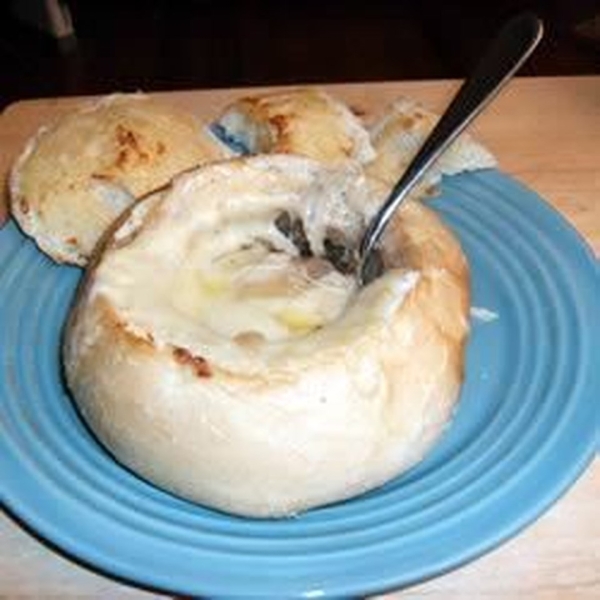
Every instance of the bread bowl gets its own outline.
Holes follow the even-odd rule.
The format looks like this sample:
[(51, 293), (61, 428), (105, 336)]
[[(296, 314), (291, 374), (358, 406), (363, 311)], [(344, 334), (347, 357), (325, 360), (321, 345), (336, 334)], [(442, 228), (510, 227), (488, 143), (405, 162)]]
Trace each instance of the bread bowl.
[(231, 153), (207, 132), (195, 116), (139, 93), (133, 94), (115, 94), (84, 103), (52, 124), (41, 128), (28, 142), (11, 169), (9, 184), (11, 213), (27, 235), (33, 237), (40, 249), (57, 261), (84, 266), (102, 234), (119, 214), (139, 197), (167, 183), (174, 175), (208, 161), (224, 158)]
[[(379, 486), (415, 464), (432, 448), (452, 418), (462, 382), (469, 302), (468, 266), (457, 240), (430, 208), (410, 202), (393, 221), (382, 249), (387, 271), (368, 286), (358, 290), (352, 273), (342, 273), (330, 264), (324, 239), (334, 230), (343, 234), (349, 246), (356, 243), (364, 222), (381, 201), (383, 192), (357, 168), (332, 169), (305, 157), (272, 155), (243, 158), (210, 164), (176, 178), (170, 189), (134, 206), (108, 238), (105, 247), (88, 270), (67, 324), (63, 347), (66, 380), (84, 419), (115, 458), (145, 479), (174, 494), (216, 509), (249, 517), (282, 517), (348, 498)], [(300, 221), (310, 253), (278, 221), (283, 213)]]

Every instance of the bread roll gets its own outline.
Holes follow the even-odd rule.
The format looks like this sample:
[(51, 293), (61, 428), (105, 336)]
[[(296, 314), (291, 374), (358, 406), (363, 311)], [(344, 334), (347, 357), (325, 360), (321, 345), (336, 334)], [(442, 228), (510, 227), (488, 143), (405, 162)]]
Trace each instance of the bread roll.
[(245, 158), (211, 164), (177, 178), (169, 191), (137, 204), (108, 240), (103, 252), (88, 270), (66, 328), (63, 351), (67, 382), (85, 420), (116, 459), (159, 487), (192, 501), (235, 514), (256, 517), (279, 517), (349, 498), (383, 484), (418, 462), (438, 440), (450, 420), (461, 388), (469, 307), (468, 267), (458, 242), (432, 211), (417, 203), (409, 203), (392, 223), (382, 251), (387, 271), (365, 288), (357, 288), (353, 273), (342, 273), (327, 255), (328, 241), (334, 233), (355, 246), (365, 221), (382, 199), (358, 169), (333, 170), (305, 157), (274, 155)]
[(303, 155), (331, 165), (352, 161), (366, 163), (374, 157), (368, 134), (359, 120), (343, 103), (321, 90), (313, 88), (303, 88), (242, 98), (226, 108), (221, 116), (213, 125), (213, 131), (222, 139), (243, 153), (257, 154), (262, 153), (286, 153)]
[(10, 177), (11, 212), (26, 234), (34, 238), (40, 249), (59, 262), (85, 265), (99, 238), (117, 216), (140, 196), (168, 183), (174, 175), (203, 163), (225, 157), (231, 153), (204, 131), (200, 123), (191, 115), (158, 102), (143, 94), (115, 94), (87, 105), (65, 116), (50, 127), (44, 127), (31, 139), (13, 167)]
[[(437, 122), (439, 117), (418, 103), (408, 98), (398, 98), (370, 128), (371, 140), (377, 156), (366, 168), (369, 175), (382, 181), (390, 188), (397, 182)], [(474, 140), (469, 134), (463, 133), (427, 171), (422, 180), (411, 194), (411, 197), (421, 199), (433, 196), (439, 191), (439, 184), (443, 175), (453, 175), (461, 172), (495, 167), (497, 163), (493, 155), (483, 146)]]

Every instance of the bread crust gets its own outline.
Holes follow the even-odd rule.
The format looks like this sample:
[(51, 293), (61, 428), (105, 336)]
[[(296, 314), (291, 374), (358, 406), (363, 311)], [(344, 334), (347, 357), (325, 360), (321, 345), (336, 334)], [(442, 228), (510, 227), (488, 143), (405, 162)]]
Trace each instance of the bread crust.
[(251, 154), (264, 153), (277, 153), (296, 154), (309, 157), (327, 164), (339, 164), (350, 161), (366, 163), (374, 158), (375, 154), (369, 140), (369, 135), (359, 119), (350, 110), (347, 106), (320, 89), (310, 87), (243, 97), (225, 108), (217, 123), (226, 138), (235, 140)]
[[(370, 127), (370, 138), (376, 154), (375, 159), (366, 166), (369, 176), (384, 182), (390, 189), (398, 180), (427, 138), (439, 119), (437, 115), (410, 98), (398, 97)], [(424, 174), (423, 178), (410, 194), (412, 199), (426, 199), (438, 194), (442, 176), (456, 174), (462, 172), (496, 167), (497, 163), (491, 152), (467, 133), (463, 133)]]
[[(409, 203), (396, 217), (385, 239), (385, 252), (392, 263), (388, 273), (357, 294), (350, 316), (255, 360), (253, 370), (221, 361), (211, 354), (164, 339), (128, 321), (99, 289), (104, 255), (88, 270), (66, 328), (63, 350), (67, 382), (86, 421), (117, 460), (160, 487), (198, 503), (234, 514), (255, 517), (282, 517), (348, 498), (379, 486), (419, 462), (437, 441), (450, 421), (459, 396), (463, 376), (464, 348), (468, 333), (469, 284), (468, 265), (457, 239), (433, 211), (418, 203)], [(232, 186), (261, 161), (272, 161), (282, 173), (293, 172), (304, 159), (289, 157), (255, 157), (204, 167), (179, 182), (159, 202), (162, 207), (177, 201), (177, 196), (201, 179), (221, 177)], [(135, 216), (142, 232), (162, 217), (159, 209)], [(105, 252), (117, 252), (124, 239), (113, 232)], [(395, 276), (404, 285), (403, 300), (393, 298), (400, 288), (391, 282)], [(206, 199), (197, 196), (198, 206)]]

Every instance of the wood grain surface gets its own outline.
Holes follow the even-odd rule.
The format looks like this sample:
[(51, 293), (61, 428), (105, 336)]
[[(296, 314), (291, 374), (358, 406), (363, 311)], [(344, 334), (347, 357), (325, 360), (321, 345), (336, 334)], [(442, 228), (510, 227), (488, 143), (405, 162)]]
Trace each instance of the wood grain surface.
[[(599, 256), (600, 252), (600, 76), (587, 77), (515, 79), (472, 128), (473, 133), (495, 153), (502, 169), (536, 191), (557, 209), (574, 225)], [(595, 600), (600, 598), (600, 462), (597, 458), (568, 493), (534, 524), (491, 553), (451, 573), (408, 589), (387, 594), (384, 598), (447, 600), (468, 599)], [(0, 515), (0, 598), (164, 598), (112, 580), (73, 563), (45, 545), (6, 515)], [(406, 95), (421, 101), (434, 110), (442, 110), (460, 83), (454, 81), (427, 81), (323, 86), (370, 119), (398, 95)], [(29, 136), (41, 126), (81, 104), (82, 98), (28, 100), (9, 106), (0, 117), (0, 174), (4, 177)], [(187, 108), (208, 121), (230, 100), (251, 89), (165, 92), (156, 95), (167, 101)], [(0, 220), (8, 214), (5, 202), (0, 202)]]

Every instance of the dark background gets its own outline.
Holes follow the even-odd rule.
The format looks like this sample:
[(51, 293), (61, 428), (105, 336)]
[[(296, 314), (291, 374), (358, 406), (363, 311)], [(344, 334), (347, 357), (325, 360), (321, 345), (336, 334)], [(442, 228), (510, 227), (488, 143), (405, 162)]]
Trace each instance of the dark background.
[(101, 93), (116, 91), (185, 89), (250, 85), (465, 77), (485, 44), (507, 18), (525, 9), (531, 9), (545, 20), (546, 34), (542, 43), (520, 74), (526, 76), (600, 74), (600, 42), (582, 31), (582, 23), (600, 14), (599, 0), (557, 0), (526, 2), (513, 0), (453, 1), (401, 1), (363, 0), (359, 3), (342, 0), (297, 0), (293, 2), (261, 0), (66, 0), (73, 20), (76, 37), (59, 41), (18, 19), (5, 1), (0, 9), (0, 108), (17, 99), (46, 96)]

